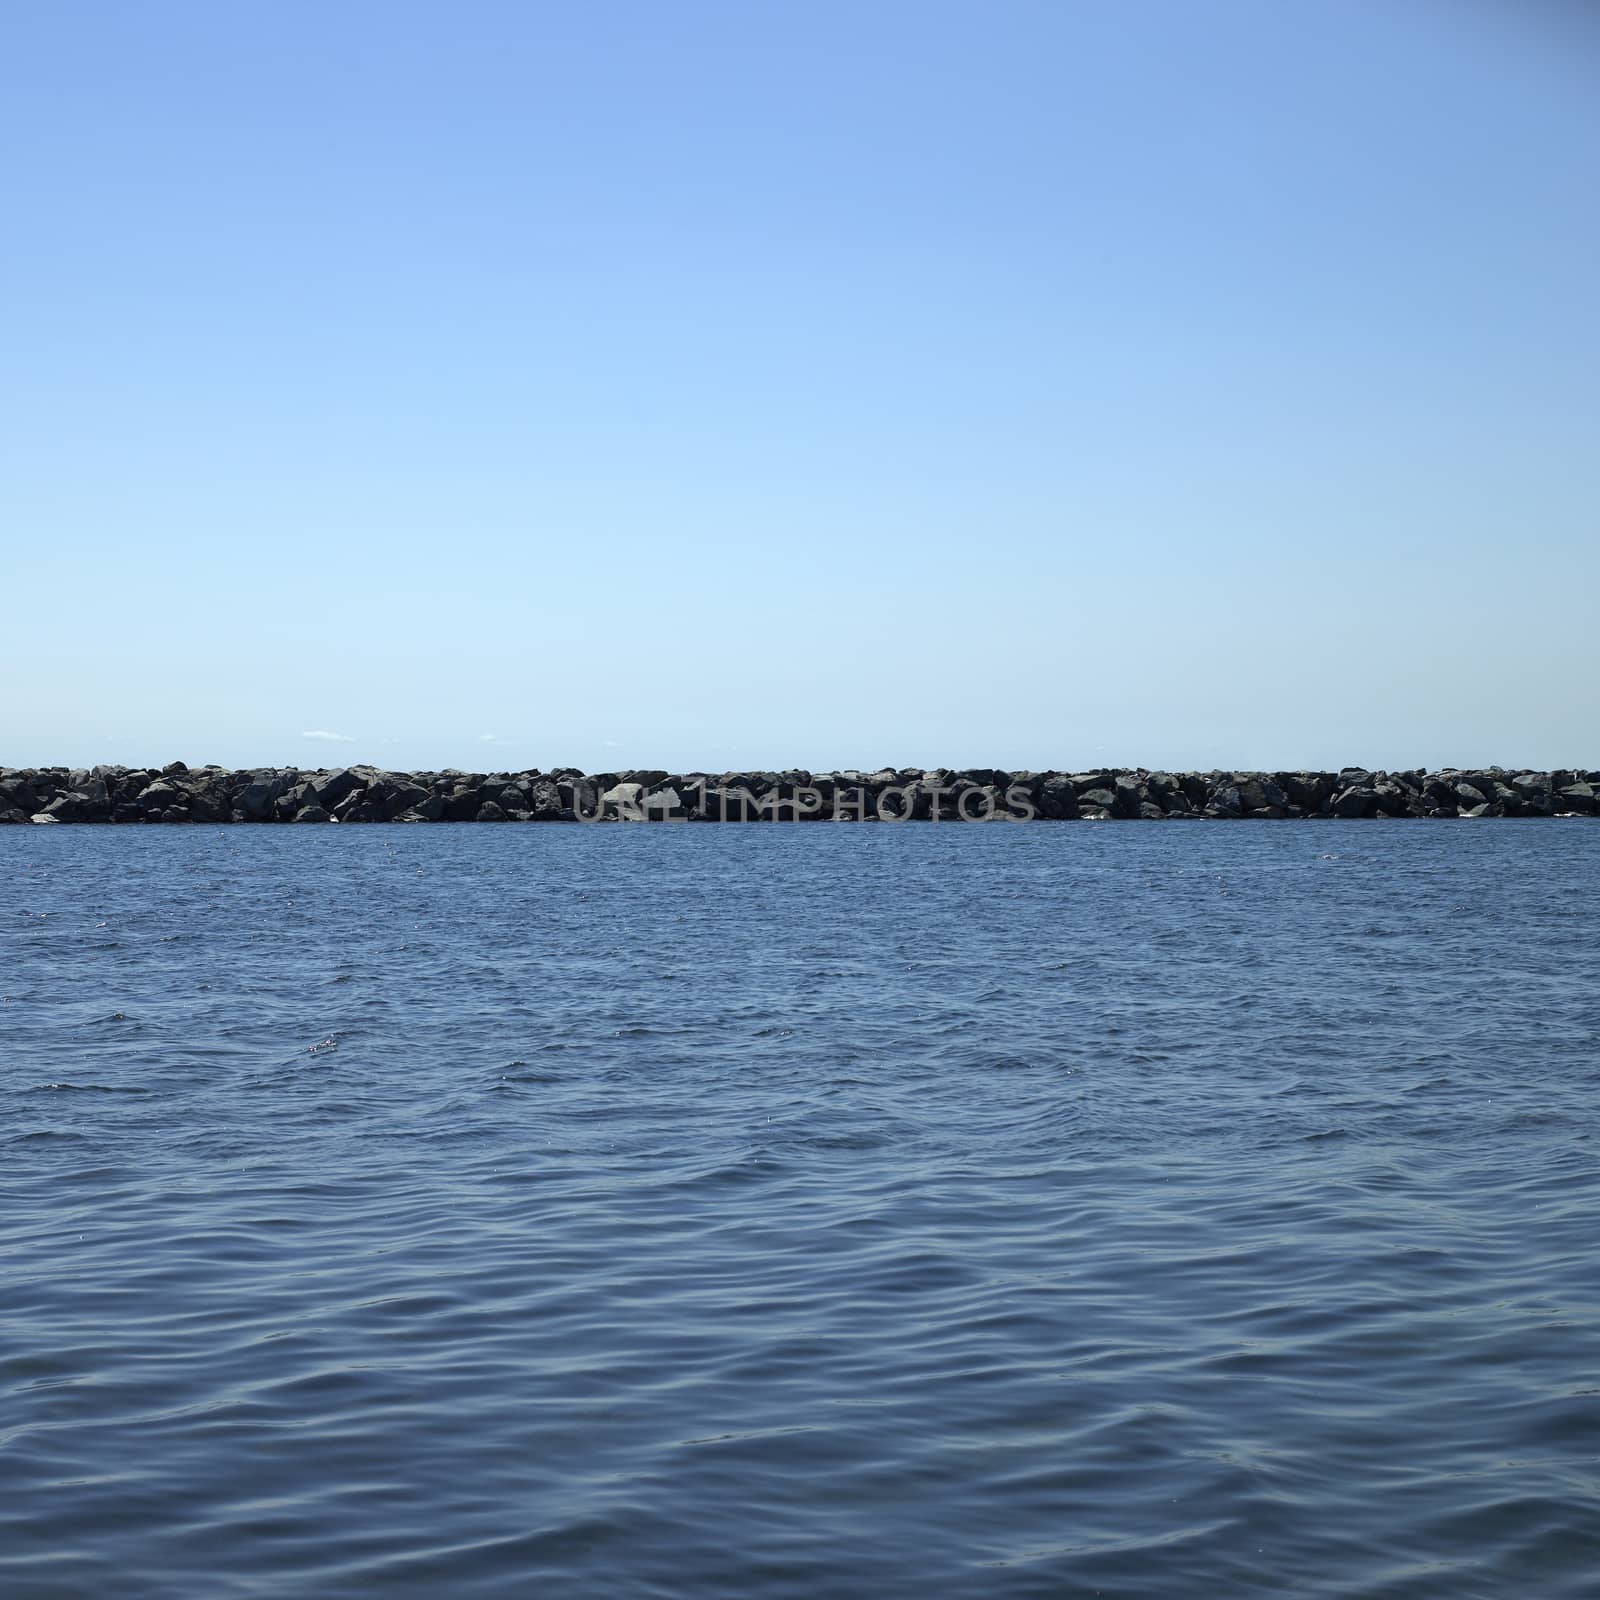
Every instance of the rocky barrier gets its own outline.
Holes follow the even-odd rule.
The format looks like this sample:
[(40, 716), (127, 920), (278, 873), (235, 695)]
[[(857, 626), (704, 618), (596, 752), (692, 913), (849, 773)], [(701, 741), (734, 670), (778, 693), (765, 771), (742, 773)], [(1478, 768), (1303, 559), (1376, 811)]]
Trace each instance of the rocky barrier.
[(1445, 769), (1439, 771), (1235, 772), (1178, 773), (1127, 769), (1062, 772), (888, 768), (868, 773), (788, 771), (671, 774), (657, 769), (588, 774), (571, 769), (484, 774), (455, 771), (401, 773), (375, 768), (228, 770), (173, 762), (159, 769), (0, 768), (0, 823), (270, 823), (730, 821), (1014, 821), (1359, 818), (1364, 819), (1594, 816), (1600, 808), (1600, 772), (1583, 770)]

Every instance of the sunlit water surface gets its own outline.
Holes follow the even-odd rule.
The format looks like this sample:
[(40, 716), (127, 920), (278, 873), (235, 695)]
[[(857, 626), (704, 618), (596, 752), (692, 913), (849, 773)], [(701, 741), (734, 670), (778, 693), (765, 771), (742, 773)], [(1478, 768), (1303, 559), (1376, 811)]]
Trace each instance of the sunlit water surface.
[(1600, 1583), (1600, 935), (1600, 824), (1464, 823), (776, 827), (46, 828), (0, 830), (0, 1591), (10, 1600), (56, 1597), (793, 1597), (1585, 1597)]

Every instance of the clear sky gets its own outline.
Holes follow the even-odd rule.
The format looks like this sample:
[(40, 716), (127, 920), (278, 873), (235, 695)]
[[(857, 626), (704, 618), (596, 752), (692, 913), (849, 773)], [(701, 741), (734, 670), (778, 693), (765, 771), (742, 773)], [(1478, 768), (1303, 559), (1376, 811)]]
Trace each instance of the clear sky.
[(1009, 767), (1600, 764), (1600, 18), (1580, 0), (982, 0), (692, 0), (63, 4), (0, 13), (0, 158), (4, 172), (0, 426), (0, 764), (91, 761), (684, 768), (983, 763)]

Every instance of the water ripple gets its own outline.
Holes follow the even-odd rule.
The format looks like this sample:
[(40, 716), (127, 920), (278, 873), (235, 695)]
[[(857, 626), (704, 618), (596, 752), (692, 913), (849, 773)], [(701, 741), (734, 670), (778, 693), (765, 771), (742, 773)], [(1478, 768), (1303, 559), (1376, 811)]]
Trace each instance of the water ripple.
[(1588, 1599), (1600, 1561), (1600, 1317), (1597, 958), (1600, 831), (1510, 822), (1472, 831), (1414, 822), (1182, 828), (0, 830), (14, 912), (2, 918), (0, 1592), (26, 1600), (95, 1596), (583, 1597), (1256, 1596)]

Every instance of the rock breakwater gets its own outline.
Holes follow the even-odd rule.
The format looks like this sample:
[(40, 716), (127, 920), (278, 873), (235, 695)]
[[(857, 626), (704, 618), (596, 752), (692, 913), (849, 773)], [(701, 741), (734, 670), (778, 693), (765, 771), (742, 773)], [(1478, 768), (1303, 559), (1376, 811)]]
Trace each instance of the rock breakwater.
[(1600, 771), (1488, 769), (1308, 772), (1092, 770), (1078, 772), (911, 768), (829, 772), (798, 770), (675, 774), (652, 769), (587, 774), (570, 768), (485, 774), (459, 771), (395, 772), (369, 766), (311, 770), (292, 768), (233, 770), (173, 762), (161, 768), (0, 768), (0, 824), (31, 824), (733, 821), (989, 821), (1483, 818), (1595, 816), (1600, 810)]

